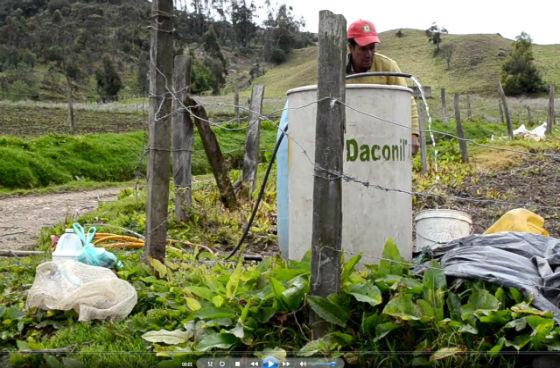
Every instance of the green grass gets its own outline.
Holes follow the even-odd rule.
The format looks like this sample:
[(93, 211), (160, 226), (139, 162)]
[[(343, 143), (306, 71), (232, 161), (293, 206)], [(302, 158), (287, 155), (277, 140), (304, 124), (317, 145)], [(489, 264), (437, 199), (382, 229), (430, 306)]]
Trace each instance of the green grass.
[[(70, 188), (90, 188), (95, 185), (91, 182), (112, 182), (119, 183), (143, 176), (146, 164), (145, 142), (147, 138), (143, 131), (124, 133), (103, 133), (71, 136), (67, 135), (49, 135), (33, 138), (23, 138), (8, 136), (0, 136), (0, 194), (14, 194), (21, 190), (27, 190), (51, 186), (54, 191), (62, 189), (61, 185), (70, 185)], [(216, 128), (215, 133), (229, 168), (238, 168), (242, 166), (246, 136), (245, 129), (229, 130)], [(193, 176), (212, 172), (209, 164), (199, 136), (195, 135), (192, 169)], [(261, 158), (265, 157), (274, 145), (276, 134), (275, 125), (268, 123), (263, 123), (261, 131)], [(240, 128), (229, 125), (225, 128)]]

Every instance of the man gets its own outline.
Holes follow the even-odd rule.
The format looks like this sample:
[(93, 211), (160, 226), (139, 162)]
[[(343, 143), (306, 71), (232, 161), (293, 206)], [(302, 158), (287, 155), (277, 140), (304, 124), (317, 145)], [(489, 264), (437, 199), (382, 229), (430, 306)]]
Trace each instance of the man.
[[(384, 71), (389, 72), (401, 72), (396, 62), (386, 56), (375, 52), (377, 44), (380, 43), (375, 27), (370, 21), (362, 20), (358, 20), (350, 25), (347, 33), (349, 54), (348, 55), (347, 74)], [(349, 80), (348, 83), (362, 83), (407, 86), (405, 79), (401, 77), (388, 77), (368, 76)], [(419, 129), (417, 107), (413, 97), (412, 96), (411, 109), (412, 129), (411, 150), (413, 155), (417, 153), (419, 148)]]

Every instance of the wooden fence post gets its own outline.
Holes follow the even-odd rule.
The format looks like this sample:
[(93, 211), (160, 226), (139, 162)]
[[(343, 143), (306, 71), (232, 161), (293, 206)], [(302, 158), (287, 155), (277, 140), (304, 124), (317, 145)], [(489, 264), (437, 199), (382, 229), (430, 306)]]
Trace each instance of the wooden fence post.
[(236, 84), (235, 90), (234, 101), (234, 106), (236, 119), (238, 126), (240, 123), (240, 118), (239, 99), (239, 88)]
[(472, 112), (471, 105), (470, 94), (468, 94), (466, 95), (467, 103), (467, 120), (470, 121), (472, 120)]
[(447, 112), (446, 103), (446, 95), (445, 88), (441, 88), (441, 108), (442, 118), (443, 122), (447, 124), (448, 122)]
[(418, 104), (419, 126), (419, 136), (420, 146), (421, 162), (422, 166), (421, 170), (421, 174), (424, 175), (426, 174), (428, 168), (427, 159), (426, 135), (425, 128), (425, 107), (422, 102)]
[(507, 128), (509, 137), (513, 140), (513, 130), (509, 112), (506, 97), (502, 86), (500, 81), (498, 81), (498, 92), (501, 99), (503, 108), (504, 110)]
[(66, 76), (67, 88), (67, 92), (68, 114), (68, 121), (70, 130), (70, 134), (75, 134), (76, 132), (75, 121), (75, 117), (73, 103), (73, 87), (72, 82), (68, 76)]
[(148, 182), (146, 228), (145, 257), (150, 257), (163, 261), (165, 257), (165, 250), (167, 234), (167, 223), (169, 192), (170, 162), (171, 130), (170, 118), (171, 104), (171, 98), (168, 93), (168, 89), (172, 80), (173, 56), (173, 26), (172, 22), (173, 0), (152, 0), (152, 22), (150, 60), (150, 90), (149, 147), (147, 171)]
[(264, 90), (264, 85), (253, 85), (250, 107), (250, 117), (245, 148), (245, 152), (243, 164), (243, 177), (242, 184), (246, 187), (249, 194), (253, 192), (256, 182), (257, 168), (259, 160), (259, 151), (260, 129), (261, 113)]
[(191, 176), (192, 160), (193, 138), (193, 125), (189, 111), (182, 111), (185, 98), (188, 94), (188, 86), (190, 85), (191, 65), (191, 60), (189, 56), (185, 55), (176, 55), (174, 63), (174, 89), (176, 91), (176, 99), (173, 100), (172, 107), (174, 113), (172, 116), (172, 128), (173, 132), (172, 145), (173, 171), (173, 176), (175, 187), (175, 215), (178, 221), (185, 221), (188, 217), (188, 213), (191, 203)]
[(499, 120), (498, 122), (503, 124), (505, 122), (504, 117), (502, 104), (501, 100), (498, 100), (499, 114)]
[(459, 101), (460, 95), (455, 93), (454, 98), (454, 107), (455, 111), (456, 129), (461, 153), (462, 163), (468, 163), (468, 157), (467, 144), (464, 137), (464, 131), (461, 123), (460, 110)]
[(211, 166), (220, 194), (220, 199), (226, 208), (232, 209), (237, 206), (237, 201), (232, 183), (231, 183), (225, 161), (214, 132), (211, 130), (208, 122), (209, 120), (205, 109), (189, 96), (186, 96), (186, 106), (192, 111), (191, 115), (193, 119), (201, 138), (204, 149)]
[[(345, 102), (346, 21), (342, 15), (336, 15), (326, 9), (319, 12), (318, 90), (317, 97), (319, 101), (317, 105), (315, 159), (313, 199), (312, 249), (311, 272), (311, 294), (325, 297), (340, 290), (341, 254), (342, 222), (342, 181), (340, 175), (343, 171), (343, 148), (345, 113), (345, 107), (340, 103), (333, 103), (329, 96)], [(312, 314), (313, 339), (319, 338), (328, 332), (329, 325)]]
[(533, 122), (531, 111), (530, 107), (528, 106), (526, 106), (527, 114), (527, 119), (528, 125), (531, 125)]
[(554, 85), (550, 85), (549, 88), (549, 102), (548, 111), (547, 126), (546, 133), (548, 134), (552, 133), (552, 129), (555, 122), (555, 89)]

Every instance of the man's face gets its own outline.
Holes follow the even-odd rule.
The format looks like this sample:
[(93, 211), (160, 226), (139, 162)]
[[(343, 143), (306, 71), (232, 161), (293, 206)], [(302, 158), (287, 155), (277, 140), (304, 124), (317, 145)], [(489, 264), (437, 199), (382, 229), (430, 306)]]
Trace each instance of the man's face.
[(356, 46), (350, 46), (350, 49), (354, 71), (358, 73), (363, 72), (367, 72), (371, 67), (373, 60), (377, 43), (372, 43), (365, 46), (354, 45)]

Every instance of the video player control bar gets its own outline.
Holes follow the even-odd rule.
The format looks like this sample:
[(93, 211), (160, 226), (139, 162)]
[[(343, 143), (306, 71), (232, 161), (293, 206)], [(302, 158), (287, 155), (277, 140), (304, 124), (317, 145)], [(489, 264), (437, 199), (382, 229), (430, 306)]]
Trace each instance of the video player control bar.
[(291, 358), (279, 359), (272, 356), (269, 356), (262, 359), (250, 357), (206, 357), (198, 359), (196, 365), (197, 368), (340, 368), (344, 367), (344, 361), (339, 358), (335, 359), (331, 358)]

